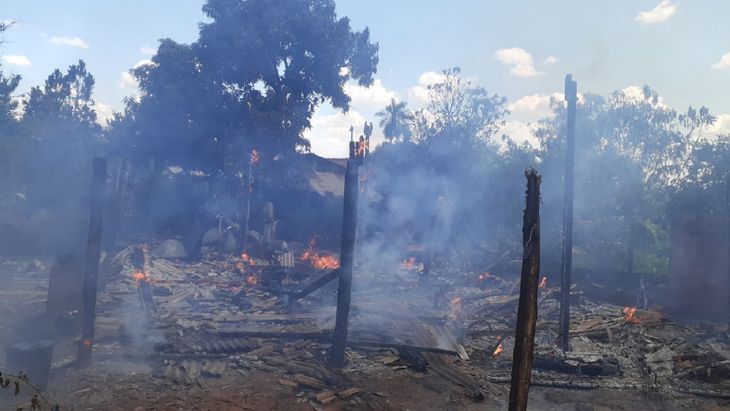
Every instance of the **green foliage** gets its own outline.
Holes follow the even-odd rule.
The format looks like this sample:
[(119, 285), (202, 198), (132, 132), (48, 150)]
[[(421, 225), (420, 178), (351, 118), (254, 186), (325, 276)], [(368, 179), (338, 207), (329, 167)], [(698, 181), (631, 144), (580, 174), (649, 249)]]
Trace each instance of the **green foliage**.
[[(346, 112), (350, 99), (344, 91), (344, 84), (352, 78), (362, 85), (371, 85), (376, 71), (378, 45), (370, 43), (369, 30), (353, 31), (347, 18), (336, 17), (334, 1), (329, 0), (208, 0), (202, 10), (212, 21), (201, 24), (199, 39), (191, 45), (180, 44), (168, 39), (162, 40), (152, 63), (134, 69), (132, 73), (139, 82), (140, 100), (128, 100), (125, 112), (111, 123), (110, 139), (119, 152), (129, 148), (138, 161), (155, 158), (162, 167), (177, 165), (187, 169), (198, 169), (212, 175), (224, 174), (231, 176), (246, 168), (247, 153), (254, 148), (261, 152), (263, 175), (276, 174), (282, 181), (296, 176), (297, 152), (308, 151), (309, 143), (301, 134), (311, 126), (310, 120), (317, 106), (325, 101)], [(274, 158), (288, 160), (274, 165), (270, 164)]]

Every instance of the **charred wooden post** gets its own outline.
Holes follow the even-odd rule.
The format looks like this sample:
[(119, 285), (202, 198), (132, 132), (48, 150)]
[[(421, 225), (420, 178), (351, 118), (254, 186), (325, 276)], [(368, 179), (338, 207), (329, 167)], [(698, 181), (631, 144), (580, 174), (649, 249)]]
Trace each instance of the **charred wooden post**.
[(250, 216), (251, 199), (253, 191), (253, 171), (254, 165), (258, 162), (259, 156), (258, 152), (256, 150), (252, 150), (251, 152), (247, 176), (246, 191), (246, 203), (244, 211), (242, 234), (242, 252), (244, 253), (247, 251)]
[(520, 292), (513, 359), (509, 405), (509, 411), (526, 410), (527, 406), (528, 394), (534, 355), (534, 343), (537, 315), (540, 261), (540, 229), (539, 210), (540, 194), (539, 190), (541, 178), (533, 168), (526, 172), (527, 184), (527, 194), (523, 225), (523, 255), (521, 273)]
[(569, 338), (570, 300), (573, 240), (572, 236), (573, 230), (573, 210), (574, 176), (575, 134), (575, 121), (577, 97), (577, 83), (572, 80), (572, 75), (568, 74), (565, 80), (565, 98), (567, 102), (567, 127), (565, 147), (564, 196), (562, 246), (561, 289), (560, 317), (561, 333), (561, 346), (563, 351), (570, 351)]
[(331, 362), (334, 367), (341, 367), (344, 363), (344, 355), (347, 336), (351, 294), (352, 277), (357, 220), (358, 180), (358, 165), (356, 160), (348, 160), (345, 179), (344, 202), (341, 242), (340, 263), (337, 300), (336, 322), (334, 332)]
[(82, 337), (78, 349), (77, 364), (82, 367), (88, 366), (91, 362), (95, 329), (95, 319), (97, 288), (97, 282), (101, 249), (101, 241), (106, 179), (106, 159), (97, 157), (93, 159), (93, 174), (91, 192), (89, 231), (86, 254), (86, 264), (83, 288), (84, 315)]

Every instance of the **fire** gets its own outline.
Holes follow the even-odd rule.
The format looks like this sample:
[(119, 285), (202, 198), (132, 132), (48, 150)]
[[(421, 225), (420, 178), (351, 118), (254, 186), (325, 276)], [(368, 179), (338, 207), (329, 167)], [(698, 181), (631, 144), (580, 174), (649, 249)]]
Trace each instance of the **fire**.
[(624, 307), (623, 312), (625, 321), (630, 323), (634, 323), (638, 324), (642, 321), (636, 316), (637, 308), (635, 307)]
[(479, 275), (479, 281), (483, 281), (488, 279), (492, 277), (492, 275), (490, 272), (486, 272), (484, 273)]
[(330, 255), (324, 255), (320, 256), (319, 253), (314, 250), (316, 243), (315, 237), (309, 240), (308, 248), (304, 252), (301, 257), (301, 261), (308, 261), (313, 268), (320, 270), (331, 269), (335, 269), (340, 266), (337, 257)]
[(251, 152), (250, 160), (250, 164), (253, 166), (257, 164), (260, 158), (260, 156), (257, 150), (253, 149)]
[(414, 257), (410, 257), (402, 262), (400, 266), (401, 269), (409, 271), (417, 269), (418, 267), (416, 263), (416, 258)]
[(246, 277), (246, 283), (250, 285), (254, 285), (258, 284), (258, 279), (256, 276), (252, 275)]
[(88, 348), (92, 347), (93, 343), (93, 339), (84, 339), (82, 342), (83, 346), (87, 348)]
[(369, 140), (366, 140), (362, 139), (358, 142), (357, 147), (357, 156), (359, 157), (364, 156), (365, 153), (368, 148), (369, 144)]
[(498, 336), (498, 342), (499, 342), (496, 348), (492, 354), (492, 356), (496, 358), (498, 356), (504, 351), (503, 344), (503, 342), (501, 336)]
[(541, 282), (540, 280), (539, 288), (541, 289), (546, 288), (547, 284), (547, 277), (542, 277)]
[(148, 274), (144, 273), (144, 272), (139, 271), (132, 274), (132, 278), (134, 279), (138, 286), (142, 284), (143, 282), (147, 283), (151, 282), (151, 279)]

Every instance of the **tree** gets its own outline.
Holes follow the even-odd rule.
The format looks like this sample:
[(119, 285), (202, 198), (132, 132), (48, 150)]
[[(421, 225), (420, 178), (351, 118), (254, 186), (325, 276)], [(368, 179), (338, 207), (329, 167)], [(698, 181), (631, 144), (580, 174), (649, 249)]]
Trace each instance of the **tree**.
[[(681, 180), (688, 175), (688, 162), (696, 142), (701, 139), (701, 132), (715, 120), (704, 107), (697, 111), (690, 107), (686, 113), (681, 113), (662, 103), (657, 93), (647, 85), (640, 90), (618, 90), (608, 98), (588, 94), (583, 97), (577, 109), (576, 128), (575, 218), (578, 223), (575, 227), (576, 244), (591, 256), (594, 265), (607, 269), (633, 269), (635, 249), (641, 251), (644, 264), (638, 267), (643, 270), (661, 269), (666, 260), (664, 255), (657, 259), (666, 247), (666, 231), (669, 227), (668, 210), (669, 195)], [(559, 239), (559, 218), (549, 219), (551, 215), (560, 216), (561, 204), (565, 126), (565, 106), (562, 100), (552, 100), (554, 116), (538, 123), (535, 135), (541, 144), (538, 153), (544, 178), (544, 234)]]
[(96, 122), (97, 118), (92, 95), (95, 82), (93, 75), (87, 71), (86, 64), (80, 60), (77, 64), (71, 65), (65, 74), (57, 69), (49, 75), (43, 86), (32, 87), (25, 101), (25, 109), (21, 123), (26, 140), (18, 159), (17, 167), (24, 171), (23, 178), (27, 188), (29, 201), (40, 207), (52, 204), (60, 207), (64, 204), (74, 203), (85, 196), (84, 188), (89, 175), (91, 156), (101, 149), (101, 127)]
[(348, 110), (350, 99), (344, 91), (345, 82), (353, 79), (366, 86), (371, 84), (376, 71), (378, 45), (370, 43), (369, 30), (353, 31), (347, 18), (336, 16), (334, 1), (328, 0), (208, 0), (202, 8), (211, 21), (201, 24), (199, 39), (189, 46), (167, 39), (162, 41), (152, 63), (133, 69), (133, 75), (138, 80), (141, 94), (139, 101), (128, 105), (128, 111), (134, 110), (134, 144), (128, 145), (146, 157), (154, 157), (162, 165), (178, 165), (198, 168), (209, 174), (235, 174), (244, 168), (248, 152), (255, 147), (261, 154), (260, 167), (271, 170), (266, 175), (280, 174), (289, 168), (271, 165), (272, 158), (291, 160), (283, 164), (294, 164), (297, 151), (308, 151), (309, 143), (301, 134), (308, 128), (315, 108), (325, 101), (344, 111)]
[(380, 118), (380, 126), (383, 130), (385, 138), (390, 142), (399, 138), (407, 141), (411, 138), (410, 124), (413, 119), (413, 115), (406, 109), (407, 102), (398, 102), (393, 98), (388, 106), (382, 111), (377, 112), (376, 116)]

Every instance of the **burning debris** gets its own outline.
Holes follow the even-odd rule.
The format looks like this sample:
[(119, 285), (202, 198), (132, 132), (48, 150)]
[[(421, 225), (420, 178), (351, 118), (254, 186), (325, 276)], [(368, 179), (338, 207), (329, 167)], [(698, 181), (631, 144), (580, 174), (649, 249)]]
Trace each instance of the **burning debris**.
[(310, 264), (314, 268), (318, 270), (329, 270), (339, 268), (339, 260), (333, 255), (320, 255), (320, 252), (316, 251), (316, 239), (313, 238), (309, 240), (308, 246), (301, 256), (301, 260)]

